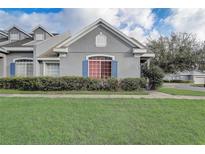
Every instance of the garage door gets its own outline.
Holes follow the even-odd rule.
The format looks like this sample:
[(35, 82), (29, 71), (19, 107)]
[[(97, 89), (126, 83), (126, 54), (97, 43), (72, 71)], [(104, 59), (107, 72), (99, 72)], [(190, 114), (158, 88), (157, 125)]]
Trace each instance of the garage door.
[(205, 76), (196, 76), (198, 77), (194, 77), (194, 83), (197, 84), (204, 84), (205, 82)]

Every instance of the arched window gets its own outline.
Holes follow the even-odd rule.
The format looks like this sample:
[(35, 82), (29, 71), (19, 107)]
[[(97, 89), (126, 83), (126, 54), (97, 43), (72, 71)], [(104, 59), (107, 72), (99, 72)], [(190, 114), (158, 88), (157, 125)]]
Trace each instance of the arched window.
[(29, 77), (33, 76), (33, 59), (31, 58), (18, 58), (20, 59), (16, 59), (14, 60), (15, 64), (15, 69), (16, 67), (15, 71), (16, 70), (15, 74), (16, 76)]
[(110, 56), (89, 56), (88, 59), (88, 67), (89, 69), (88, 73), (89, 77), (93, 78), (102, 79), (106, 79), (111, 77), (111, 70), (112, 72), (111, 68), (112, 60), (113, 58)]

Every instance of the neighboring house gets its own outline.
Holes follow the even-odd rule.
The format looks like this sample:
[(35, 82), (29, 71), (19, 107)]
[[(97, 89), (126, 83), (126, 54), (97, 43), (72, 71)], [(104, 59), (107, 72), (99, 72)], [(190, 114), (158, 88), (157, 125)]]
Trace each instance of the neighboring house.
[(205, 82), (205, 72), (196, 71), (196, 70), (194, 71), (189, 71), (181, 72), (174, 74), (169, 74), (165, 75), (164, 79), (167, 80), (180, 80), (191, 81), (196, 84), (204, 84)]
[(148, 53), (145, 46), (135, 39), (129, 37), (115, 28), (105, 21), (101, 19), (99, 19), (83, 29), (75, 35), (71, 36), (67, 33), (55, 36), (44, 28), (40, 26), (34, 29), (32, 34), (27, 33), (15, 26), (8, 30), (8, 33), (4, 32), (4, 40), (0, 42), (0, 76), (41, 76), (78, 76), (98, 78), (104, 78), (115, 77), (119, 78), (132, 77), (141, 77), (141, 64), (149, 61), (150, 58), (154, 57), (154, 53)]

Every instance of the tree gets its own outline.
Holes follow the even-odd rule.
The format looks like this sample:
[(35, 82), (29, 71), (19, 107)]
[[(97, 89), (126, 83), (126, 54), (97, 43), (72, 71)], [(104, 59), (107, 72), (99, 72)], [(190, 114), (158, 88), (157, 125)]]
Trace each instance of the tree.
[(198, 68), (198, 70), (203, 71), (205, 71), (205, 42), (203, 42), (202, 45), (201, 50), (200, 48), (197, 54), (198, 56), (197, 62)]
[(186, 71), (184, 70), (190, 71), (196, 68), (197, 68), (198, 57), (198, 53), (200, 45), (198, 41), (196, 40), (196, 36), (192, 34), (184, 33), (173, 33), (168, 37), (162, 37), (162, 35), (159, 39), (155, 40), (148, 40), (148, 45), (147, 43), (148, 50), (154, 53), (155, 53), (155, 58), (151, 59), (151, 63), (158, 66), (166, 73), (175, 73), (179, 71)]
[(152, 65), (148, 68), (145, 64), (142, 68), (142, 73), (143, 77), (144, 77), (149, 80), (148, 87), (148, 89), (154, 90), (158, 88), (162, 85), (163, 81), (164, 74), (162, 70), (162, 69), (157, 66)]

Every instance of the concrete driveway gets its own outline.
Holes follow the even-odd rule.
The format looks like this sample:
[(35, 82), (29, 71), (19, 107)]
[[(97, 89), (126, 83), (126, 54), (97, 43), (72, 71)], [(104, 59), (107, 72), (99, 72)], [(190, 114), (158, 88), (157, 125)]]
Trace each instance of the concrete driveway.
[(205, 88), (203, 87), (195, 87), (190, 84), (178, 83), (164, 83), (163, 86), (166, 87), (170, 87), (174, 88), (187, 90), (200, 91), (204, 91), (205, 93)]

